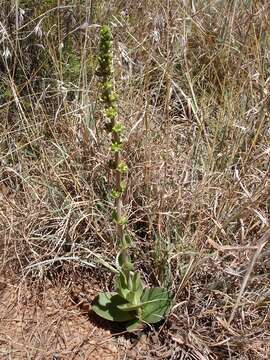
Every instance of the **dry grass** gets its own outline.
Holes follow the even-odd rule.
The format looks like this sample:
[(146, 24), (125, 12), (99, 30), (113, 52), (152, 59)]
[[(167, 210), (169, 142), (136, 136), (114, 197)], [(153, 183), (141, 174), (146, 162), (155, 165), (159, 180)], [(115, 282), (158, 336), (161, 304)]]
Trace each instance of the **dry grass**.
[[(109, 197), (112, 180), (107, 164), (109, 159), (108, 140), (102, 126), (95, 71), (97, 58), (98, 26), (106, 20), (110, 22), (115, 36), (115, 65), (121, 119), (126, 123), (125, 157), (129, 166), (128, 189), (125, 195), (125, 206), (130, 222), (129, 229), (134, 238), (133, 256), (137, 267), (142, 270), (146, 283), (161, 283), (169, 285), (175, 295), (172, 311), (167, 321), (160, 327), (139, 335), (136, 343), (131, 346), (132, 339), (116, 336), (110, 342), (115, 358), (128, 359), (270, 359), (269, 306), (269, 211), (270, 129), (269, 125), (270, 65), (270, 9), (267, 1), (147, 1), (64, 1), (2, 1), (0, 8), (0, 46), (3, 57), (0, 61), (0, 133), (0, 229), (1, 269), (4, 284), (11, 284), (1, 290), (1, 334), (0, 353), (3, 359), (52, 359), (52, 352), (57, 350), (61, 359), (76, 350), (80, 341), (86, 341), (86, 348), (74, 354), (74, 359), (91, 359), (89, 351), (98, 343), (103, 330), (89, 334), (94, 326), (86, 316), (63, 304), (83, 284), (83, 297), (92, 299), (97, 290), (111, 286), (111, 276), (95, 262), (99, 258), (112, 264), (116, 251), (113, 225), (110, 220), (113, 200)], [(22, 342), (23, 331), (16, 335), (13, 316), (23, 308), (35, 324), (36, 334)], [(64, 348), (57, 346), (57, 333), (68, 331), (61, 322), (63, 312), (73, 319), (70, 324), (81, 340)], [(50, 299), (55, 291), (60, 302), (42, 305), (45, 313), (59, 311), (51, 328), (47, 316), (36, 318), (35, 303), (39, 298)], [(22, 301), (37, 283), (41, 291), (28, 306)], [(15, 310), (11, 317), (6, 296), (14, 298)], [(17, 354), (16, 342), (24, 344), (26, 352)], [(20, 323), (24, 330), (28, 325), (22, 316)], [(46, 327), (47, 340), (40, 335)]]

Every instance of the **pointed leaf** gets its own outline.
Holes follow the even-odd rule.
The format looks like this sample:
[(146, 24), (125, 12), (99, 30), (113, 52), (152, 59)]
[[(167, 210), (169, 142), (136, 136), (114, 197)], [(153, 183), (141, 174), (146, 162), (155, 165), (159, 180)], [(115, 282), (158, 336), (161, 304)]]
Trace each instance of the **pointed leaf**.
[(132, 239), (130, 235), (129, 234), (125, 234), (124, 239), (124, 245), (127, 247), (131, 246), (132, 242)]
[(120, 272), (123, 268), (128, 267), (132, 268), (130, 270), (134, 269), (133, 268), (133, 265), (132, 265), (130, 256), (127, 254), (127, 250), (126, 249), (122, 249), (117, 255), (116, 260), (116, 266)]
[(162, 288), (155, 288), (145, 289), (141, 300), (143, 304), (142, 309), (142, 315), (141, 319), (145, 322), (150, 323), (156, 323), (163, 319), (166, 315), (169, 309), (171, 300), (170, 295), (168, 291)]
[(126, 303), (126, 300), (121, 297), (115, 293), (100, 293), (95, 299), (92, 309), (96, 314), (103, 318), (107, 320), (118, 322), (125, 322), (131, 320), (135, 318), (136, 314), (135, 312), (130, 312), (119, 310), (118, 306)]
[(135, 272), (132, 279), (132, 287), (134, 294), (134, 296), (133, 303), (138, 304), (140, 303), (141, 297), (143, 293), (143, 284), (140, 277), (140, 273), (139, 272)]
[(116, 278), (115, 283), (116, 288), (116, 292), (122, 297), (125, 299), (127, 299), (127, 295), (128, 295), (130, 291), (127, 286), (127, 283), (125, 275), (121, 272)]
[(135, 272), (132, 279), (132, 283), (133, 291), (141, 290), (143, 287), (142, 280), (141, 282), (140, 274), (139, 272)]
[(138, 305), (138, 302), (134, 301), (136, 300), (136, 293), (133, 291), (129, 291), (129, 292), (126, 297), (126, 300), (130, 303), (134, 305)]
[(143, 286), (142, 281), (141, 281), (139, 272), (138, 272), (133, 273), (132, 271), (129, 275), (129, 288), (130, 292), (127, 294), (126, 299), (129, 302), (135, 305), (138, 305), (140, 302), (141, 297), (143, 292)]

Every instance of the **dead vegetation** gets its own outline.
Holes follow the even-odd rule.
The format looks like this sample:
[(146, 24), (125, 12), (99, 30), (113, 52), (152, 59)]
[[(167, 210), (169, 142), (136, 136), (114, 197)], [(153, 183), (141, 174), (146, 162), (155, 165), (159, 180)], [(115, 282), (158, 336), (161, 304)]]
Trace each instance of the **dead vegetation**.
[[(269, 5), (267, 1), (119, 1), (68, 1), (2, 0), (0, 9), (0, 113), (0, 228), (1, 269), (0, 298), (0, 359), (91, 359), (95, 357), (114, 359), (232, 359), (266, 360), (270, 358), (269, 305), (269, 201), (270, 137), (269, 118), (270, 70)], [(112, 263), (116, 251), (110, 214), (114, 203), (110, 195), (112, 178), (108, 165), (109, 156), (108, 141), (103, 129), (98, 94), (96, 71), (98, 40), (98, 26), (105, 21), (109, 22), (113, 30), (115, 41), (114, 57), (120, 105), (119, 116), (126, 126), (126, 141), (124, 156), (129, 166), (128, 187), (125, 196), (125, 207), (130, 221), (129, 230), (134, 239), (133, 257), (137, 268), (143, 272), (145, 283), (169, 285), (175, 296), (171, 314), (163, 325), (129, 338), (118, 329), (108, 332), (108, 328), (97, 325), (78, 303), (89, 303), (98, 291), (112, 287), (110, 274), (97, 264), (97, 258)]]

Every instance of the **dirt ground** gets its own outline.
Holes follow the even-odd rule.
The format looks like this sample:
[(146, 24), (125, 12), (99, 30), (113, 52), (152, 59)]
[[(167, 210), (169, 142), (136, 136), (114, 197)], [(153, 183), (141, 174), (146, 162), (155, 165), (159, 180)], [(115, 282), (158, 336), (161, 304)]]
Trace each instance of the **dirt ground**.
[(69, 286), (47, 286), (41, 291), (36, 291), (32, 295), (25, 285), (16, 286), (8, 283), (6, 279), (1, 279), (0, 306), (0, 319), (1, 323), (0, 334), (0, 360), (9, 359), (62, 360), (67, 359), (72, 360), (99, 359), (112, 360), (122, 358), (119, 353), (120, 349), (116, 339), (111, 334), (109, 330), (106, 330), (89, 319), (89, 310), (84, 300), (77, 303), (72, 298)]
[(16, 283), (3, 276), (0, 279), (0, 360), (90, 360), (101, 359), (105, 360), (140, 359), (165, 359), (169, 357), (168, 347), (160, 343), (157, 331), (152, 331), (148, 334), (142, 332), (136, 335), (127, 334), (121, 327), (97, 318), (91, 313), (91, 302), (97, 292), (98, 285), (90, 285), (90, 281), (84, 281), (79, 284), (74, 284), (73, 280), (68, 281), (63, 284), (45, 279), (42, 285), (39, 280), (36, 285), (32, 282), (27, 284), (22, 281)]
[[(178, 319), (171, 316), (167, 322), (156, 327), (131, 335), (124, 332), (122, 328), (109, 322), (100, 320), (91, 313), (91, 303), (94, 297), (98, 293), (100, 284), (90, 281), (89, 275), (75, 282), (76, 276), (70, 279), (66, 276), (64, 281), (46, 279), (42, 280), (15, 281), (8, 277), (0, 276), (0, 360), (88, 360), (92, 359), (117, 360), (148, 360), (152, 359), (191, 360), (268, 360), (270, 352), (270, 343), (265, 336), (254, 334), (248, 343), (231, 332), (231, 343), (234, 347), (233, 355), (229, 357), (225, 340), (230, 336), (222, 336), (223, 340), (216, 343), (204, 341), (205, 337), (202, 333), (189, 329), (189, 325), (184, 320), (186, 312), (183, 308), (183, 314)], [(222, 335), (221, 329), (216, 329), (220, 335), (218, 337)]]

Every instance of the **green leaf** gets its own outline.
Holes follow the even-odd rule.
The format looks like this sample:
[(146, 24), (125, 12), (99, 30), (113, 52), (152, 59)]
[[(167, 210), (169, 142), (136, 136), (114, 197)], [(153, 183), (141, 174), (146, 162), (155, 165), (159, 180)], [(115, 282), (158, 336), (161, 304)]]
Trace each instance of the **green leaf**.
[(124, 270), (130, 271), (133, 270), (133, 266), (131, 262), (131, 259), (126, 249), (123, 249), (119, 251), (116, 258), (116, 266), (119, 271)]
[(134, 311), (140, 308), (141, 306), (141, 304), (134, 304), (130, 303), (126, 303), (124, 304), (118, 305), (118, 309), (122, 310), (123, 311)]
[(132, 242), (132, 239), (130, 235), (129, 234), (125, 234), (124, 237), (123, 241), (123, 245), (124, 247), (128, 247), (131, 246)]
[(120, 310), (118, 306), (126, 303), (126, 300), (122, 298), (122, 297), (115, 293), (111, 293), (107, 292), (108, 293), (101, 293), (95, 298), (94, 303), (92, 309), (97, 315), (107, 320), (111, 321), (120, 322), (124, 322), (132, 320), (136, 317), (136, 312), (128, 312)]
[(156, 323), (163, 319), (166, 315), (170, 307), (171, 300), (170, 293), (166, 290), (162, 288), (156, 287), (157, 288), (144, 289), (141, 301), (143, 303), (142, 308), (142, 313), (141, 320), (147, 323)]
[(141, 296), (143, 292), (143, 284), (140, 277), (140, 273), (139, 272), (135, 272), (132, 279), (132, 285), (133, 291), (140, 292), (141, 292)]
[(143, 293), (143, 284), (140, 277), (140, 273), (139, 272), (135, 272), (132, 276), (131, 281), (132, 291), (130, 294), (127, 298), (127, 300), (128, 300), (134, 304), (138, 304), (141, 303), (141, 297)]
[(115, 223), (116, 222), (118, 217), (117, 212), (115, 209), (113, 209), (112, 214), (112, 219)]
[(127, 283), (125, 275), (122, 271), (116, 278), (115, 283), (116, 287), (116, 291), (122, 298), (126, 299), (130, 291), (128, 287), (127, 288)]
[(143, 325), (142, 323), (139, 319), (135, 319), (131, 321), (127, 324), (126, 328), (128, 332), (132, 332), (139, 329), (144, 326)]

